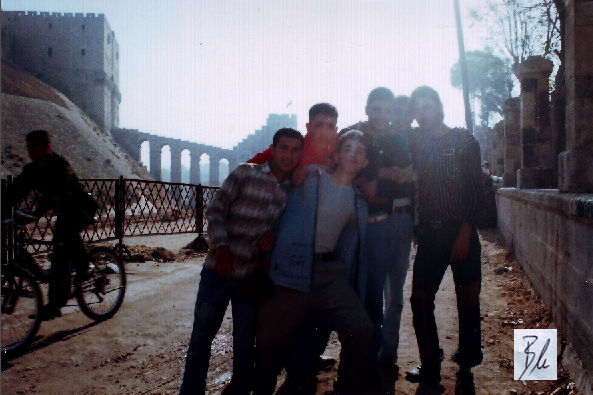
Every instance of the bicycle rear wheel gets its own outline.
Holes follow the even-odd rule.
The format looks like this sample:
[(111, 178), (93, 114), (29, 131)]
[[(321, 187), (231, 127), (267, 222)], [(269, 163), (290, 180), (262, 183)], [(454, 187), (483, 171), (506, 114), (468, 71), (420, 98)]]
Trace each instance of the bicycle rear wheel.
[(117, 311), (123, 302), (126, 288), (126, 277), (124, 265), (117, 254), (112, 249), (105, 247), (99, 247), (89, 250), (89, 276), (87, 280), (77, 282), (76, 293), (77, 300), (82, 312), (90, 318), (99, 321), (111, 318)]
[(40, 314), (42, 305), (42, 294), (38, 284), (30, 273), (24, 270), (17, 270), (6, 273), (2, 273), (1, 280), (1, 337), (2, 355), (10, 357), (16, 355), (25, 348), (32, 340), (39, 328), (41, 320)]

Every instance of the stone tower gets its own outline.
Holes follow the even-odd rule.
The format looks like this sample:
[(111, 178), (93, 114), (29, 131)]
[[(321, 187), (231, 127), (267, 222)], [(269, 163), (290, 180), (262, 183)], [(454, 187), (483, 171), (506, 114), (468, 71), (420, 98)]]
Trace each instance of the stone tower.
[(115, 35), (103, 14), (83, 14), (12, 11), (3, 11), (1, 16), (2, 20), (1, 38), (2, 50), (2, 59), (24, 69), (62, 92), (93, 119), (106, 132), (119, 125), (119, 106), (121, 99), (119, 88), (119, 50)]

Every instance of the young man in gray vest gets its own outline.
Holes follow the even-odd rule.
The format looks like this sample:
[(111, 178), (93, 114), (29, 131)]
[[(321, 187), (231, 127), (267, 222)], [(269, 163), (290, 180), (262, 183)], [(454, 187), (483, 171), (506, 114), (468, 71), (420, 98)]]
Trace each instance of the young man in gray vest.
[(303, 185), (291, 189), (285, 211), (279, 223), (278, 240), (271, 256), (270, 275), (276, 286), (276, 295), (261, 304), (257, 333), (257, 367), (255, 395), (270, 395), (274, 393), (277, 376), (283, 367), (297, 332), (309, 314), (316, 313), (326, 327), (337, 332), (342, 346), (338, 377), (334, 386), (336, 393), (360, 393), (361, 374), (366, 364), (371, 328), (371, 324), (358, 295), (366, 295), (366, 264), (365, 237), (367, 212), (365, 202), (354, 189), (353, 182), (358, 173), (366, 164), (366, 145), (363, 134), (358, 131), (350, 131), (340, 137), (334, 157), (337, 165), (335, 171), (329, 172), (321, 169), (309, 171)]

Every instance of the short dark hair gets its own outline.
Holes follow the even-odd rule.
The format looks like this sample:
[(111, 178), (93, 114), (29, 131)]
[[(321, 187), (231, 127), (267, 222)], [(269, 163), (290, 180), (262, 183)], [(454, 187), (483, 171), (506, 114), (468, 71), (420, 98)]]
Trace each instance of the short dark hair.
[(352, 130), (348, 130), (339, 135), (338, 139), (338, 143), (335, 151), (336, 153), (340, 152), (344, 143), (348, 140), (352, 140), (360, 142), (365, 145), (365, 154), (368, 152), (369, 140), (367, 136), (362, 132), (353, 128)]
[(317, 115), (322, 114), (326, 115), (331, 117), (338, 118), (338, 113), (336, 108), (332, 104), (326, 103), (318, 103), (314, 105), (309, 109), (309, 122), (311, 122)]
[(438, 105), (440, 113), (441, 120), (445, 119), (444, 118), (443, 105), (440, 99), (438, 92), (432, 88), (428, 86), (420, 86), (413, 91), (410, 97), (409, 107), (412, 111), (416, 105), (417, 100), (421, 98), (428, 99), (434, 101)]
[(395, 101), (395, 103), (397, 103), (401, 104), (405, 106), (409, 106), (410, 101), (410, 97), (408, 96), (403, 95), (399, 95), (394, 99)]
[(298, 131), (292, 128), (281, 128), (274, 134), (273, 139), (273, 146), (276, 147), (281, 137), (293, 138), (298, 139), (301, 143), (301, 145), (304, 145), (304, 138), (302, 134)]
[(48, 132), (44, 130), (33, 130), (26, 135), (26, 142), (37, 142), (43, 145), (43, 146), (47, 146), (51, 143), (51, 139), (50, 136)]
[(377, 101), (390, 101), (395, 102), (395, 97), (392, 91), (385, 87), (377, 87), (372, 90), (369, 94), (367, 100), (367, 106), (369, 106), (372, 102)]

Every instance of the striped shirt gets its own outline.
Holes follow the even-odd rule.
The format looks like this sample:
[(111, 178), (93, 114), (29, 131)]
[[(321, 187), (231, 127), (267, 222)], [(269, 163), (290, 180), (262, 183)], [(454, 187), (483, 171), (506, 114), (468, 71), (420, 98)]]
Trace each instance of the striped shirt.
[(475, 226), (478, 217), (479, 209), (483, 199), (483, 181), (481, 173), (480, 156), (480, 148), (475, 138), (464, 129), (452, 129), (441, 137), (433, 138), (421, 131), (417, 131), (419, 144), (416, 161), (418, 175), (419, 217), (420, 224), (426, 224), (432, 221), (451, 222), (466, 222)]
[(250, 164), (241, 164), (230, 174), (216, 193), (205, 214), (208, 221), (207, 233), (210, 241), (210, 248), (203, 267), (214, 269), (214, 250), (221, 245), (228, 245), (233, 257), (233, 267), (232, 278), (242, 278), (254, 270), (258, 257), (258, 248), (254, 245), (262, 236), (273, 229), (276, 221), (283, 211), (286, 203), (287, 193), (290, 184), (288, 178), (280, 185), (267, 163), (262, 165)]

